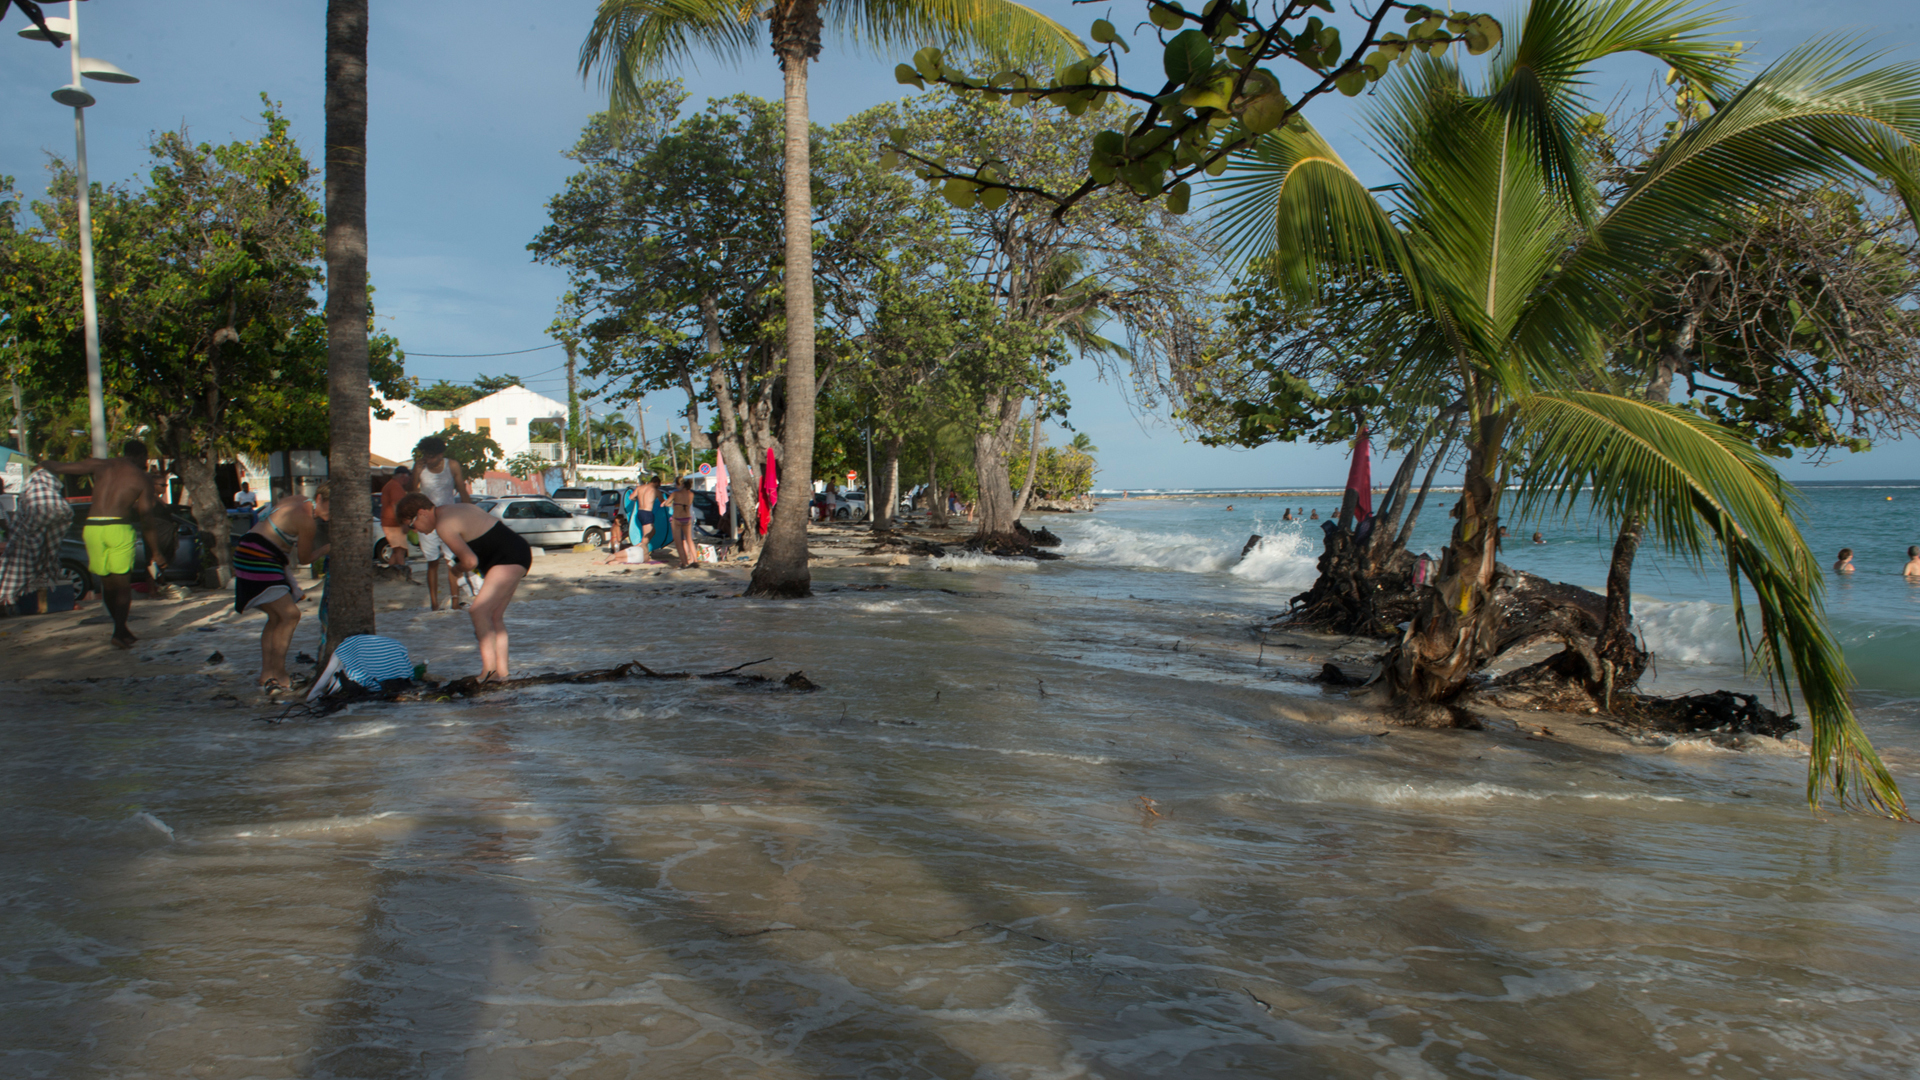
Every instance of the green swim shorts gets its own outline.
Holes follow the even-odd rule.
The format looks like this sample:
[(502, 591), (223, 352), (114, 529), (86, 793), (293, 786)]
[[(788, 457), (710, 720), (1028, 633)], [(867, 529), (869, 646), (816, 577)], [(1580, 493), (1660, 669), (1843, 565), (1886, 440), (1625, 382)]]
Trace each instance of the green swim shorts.
[(89, 570), (96, 575), (124, 575), (132, 572), (134, 561), (136, 532), (133, 525), (124, 521), (96, 523), (89, 521), (84, 528), (83, 534), (89, 560)]

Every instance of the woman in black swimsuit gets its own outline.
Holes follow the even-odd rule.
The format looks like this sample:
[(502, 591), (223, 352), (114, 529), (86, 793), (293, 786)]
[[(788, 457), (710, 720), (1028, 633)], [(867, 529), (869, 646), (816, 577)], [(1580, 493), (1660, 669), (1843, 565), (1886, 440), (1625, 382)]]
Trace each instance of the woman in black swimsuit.
[(402, 499), (395, 510), (401, 525), (419, 532), (435, 532), (453, 554), (457, 569), (477, 572), (483, 580), (480, 589), (468, 608), (481, 654), (484, 681), (509, 679), (508, 637), (503, 614), (531, 563), (531, 550), (525, 540), (495, 517), (466, 502), (435, 507), (426, 495), (413, 492)]

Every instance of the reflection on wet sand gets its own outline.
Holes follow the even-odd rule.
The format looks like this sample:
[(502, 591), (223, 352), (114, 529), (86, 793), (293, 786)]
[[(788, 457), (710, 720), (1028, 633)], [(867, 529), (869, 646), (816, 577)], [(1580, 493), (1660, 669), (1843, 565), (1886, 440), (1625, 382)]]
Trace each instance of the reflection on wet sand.
[[(0, 1053), (18, 1075), (895, 1077), (1600, 1076), (1903, 1077), (1920, 1049), (1920, 888), (1908, 829), (1806, 813), (1799, 756), (1678, 749), (1629, 753), (1474, 733), (1379, 732), (1303, 712), (1319, 692), (1254, 654), (1243, 608), (1056, 588), (1041, 574), (985, 571), (896, 577), (888, 593), (832, 592), (803, 607), (664, 593), (647, 601), (649, 616), (702, 630), (662, 655), (700, 671), (771, 653), (825, 688), (802, 697), (704, 683), (535, 688), (500, 700), (362, 708), (319, 723), (264, 728), (196, 700), (203, 683), (172, 681), (169, 703), (53, 699), (1, 728), (0, 799), (10, 836)], [(528, 668), (580, 668), (632, 658), (607, 644), (632, 611), (609, 598), (528, 602)], [(382, 627), (426, 651), (446, 629), (424, 616)], [(1913, 747), (1894, 738), (1890, 756), (1910, 770)]]

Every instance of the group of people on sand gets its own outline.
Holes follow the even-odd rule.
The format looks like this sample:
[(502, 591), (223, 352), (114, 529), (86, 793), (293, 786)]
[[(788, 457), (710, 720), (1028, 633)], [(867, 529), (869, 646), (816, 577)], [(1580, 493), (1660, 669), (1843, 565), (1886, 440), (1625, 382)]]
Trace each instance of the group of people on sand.
[[(1907, 550), (1907, 560), (1902, 572), (1903, 576), (1911, 581), (1920, 581), (1920, 545), (1912, 545)], [(1839, 549), (1837, 560), (1833, 565), (1833, 573), (1845, 575), (1856, 573), (1856, 568), (1853, 562), (1854, 550), (1850, 548)]]
[[(606, 563), (627, 561), (648, 563), (663, 562), (654, 553), (671, 546), (678, 559), (678, 569), (697, 569), (700, 565), (694, 534), (695, 476), (682, 477), (677, 486), (665, 486), (660, 475), (653, 475), (621, 492), (621, 508), (615, 523), (615, 534)], [(631, 548), (639, 548), (641, 554), (635, 559), (631, 554)]]

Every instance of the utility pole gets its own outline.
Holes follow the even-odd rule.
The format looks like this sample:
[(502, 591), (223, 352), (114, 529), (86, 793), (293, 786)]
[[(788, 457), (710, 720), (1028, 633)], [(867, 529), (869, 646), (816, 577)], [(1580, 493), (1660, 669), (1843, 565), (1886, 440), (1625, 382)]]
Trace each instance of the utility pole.
[(576, 377), (576, 353), (577, 343), (569, 336), (563, 340), (566, 356), (566, 366), (569, 406), (568, 424), (565, 436), (567, 481), (569, 486), (576, 486), (578, 482), (578, 467), (576, 447), (578, 435), (580, 407)]

